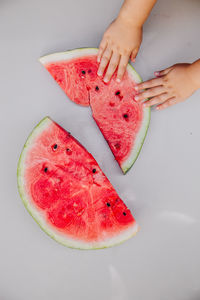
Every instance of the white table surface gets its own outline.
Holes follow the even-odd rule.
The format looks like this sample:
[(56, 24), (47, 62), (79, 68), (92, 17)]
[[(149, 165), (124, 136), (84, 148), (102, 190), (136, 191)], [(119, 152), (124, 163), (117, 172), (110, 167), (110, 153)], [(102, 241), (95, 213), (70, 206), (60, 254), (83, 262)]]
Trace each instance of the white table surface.
[[(62, 0), (53, 1), (49, 0), (0, 0), (0, 7), (0, 134), (1, 138), (0, 159), (0, 300), (95, 300), (200, 300), (200, 123), (200, 91), (193, 95), (188, 101), (161, 112), (152, 111), (152, 120), (146, 141), (137, 162), (127, 175), (123, 176), (108, 147), (92, 118), (89, 109), (80, 107), (70, 102), (50, 76), (37, 60), (40, 55), (85, 46), (97, 46), (106, 27), (115, 16), (121, 4), (120, 0), (78, 0), (74, 1)], [(105, 250), (93, 251), (79, 251), (66, 248), (56, 243), (43, 232), (25, 210), (17, 191), (16, 176), (17, 163), (23, 144), (35, 124), (47, 114), (73, 134), (93, 154), (108, 177), (121, 196), (133, 211), (141, 229), (136, 237), (119, 246)], [(163, 0), (158, 2), (144, 28), (144, 40), (135, 67), (145, 80), (151, 78), (154, 72), (177, 62), (191, 62), (200, 56), (200, 0)]]

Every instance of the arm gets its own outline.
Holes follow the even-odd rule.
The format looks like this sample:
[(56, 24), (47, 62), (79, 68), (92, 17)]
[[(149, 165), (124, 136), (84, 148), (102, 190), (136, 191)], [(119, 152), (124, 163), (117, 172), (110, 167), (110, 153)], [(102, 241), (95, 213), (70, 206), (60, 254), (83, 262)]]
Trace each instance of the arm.
[(125, 0), (122, 6), (118, 16), (111, 24), (106, 31), (100, 44), (99, 48), (98, 59), (97, 59), (100, 63), (98, 73), (99, 76), (103, 76), (105, 70), (108, 66), (106, 73), (104, 77), (104, 81), (108, 82), (117, 68), (118, 67), (117, 77), (119, 82), (123, 76), (127, 66), (129, 58), (134, 62), (142, 40), (142, 27), (147, 18), (151, 11), (156, 0)]
[(190, 97), (194, 92), (200, 88), (200, 59), (191, 64), (183, 63), (174, 65), (164, 70), (156, 72), (155, 73), (156, 78), (150, 80), (140, 84), (136, 86), (136, 90), (140, 91), (144, 89), (148, 89), (146, 91), (142, 91), (135, 99), (138, 101), (143, 101), (147, 98), (151, 99), (145, 102), (144, 106), (148, 107), (153, 105), (157, 105), (157, 109), (163, 109), (183, 101)]
[(191, 64), (189, 68), (189, 72), (191, 77), (191, 79), (194, 85), (194, 89), (196, 90), (200, 88), (200, 59), (198, 59), (198, 60)]
[(139, 27), (142, 27), (149, 15), (153, 7), (156, 2), (156, 0), (125, 0), (123, 4), (119, 13), (119, 17), (120, 17), (127, 21), (131, 24), (135, 25)]

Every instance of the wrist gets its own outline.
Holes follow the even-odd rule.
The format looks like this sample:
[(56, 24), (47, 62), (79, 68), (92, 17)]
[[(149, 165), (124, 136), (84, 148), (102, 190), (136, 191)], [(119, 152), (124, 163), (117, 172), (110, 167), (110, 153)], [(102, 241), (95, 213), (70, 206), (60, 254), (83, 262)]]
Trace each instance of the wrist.
[(198, 90), (200, 87), (200, 60), (199, 60), (197, 61), (196, 61), (188, 66), (188, 74), (193, 86), (194, 90)]
[(124, 1), (119, 13), (118, 18), (130, 26), (134, 28), (142, 29), (143, 26), (153, 7), (156, 2), (156, 0), (124, 0)]
[(143, 23), (139, 21), (139, 20), (135, 18), (131, 15), (129, 15), (129, 14), (122, 11), (120, 11), (118, 16), (117, 19), (124, 24), (132, 28), (136, 28), (141, 30), (143, 26)]

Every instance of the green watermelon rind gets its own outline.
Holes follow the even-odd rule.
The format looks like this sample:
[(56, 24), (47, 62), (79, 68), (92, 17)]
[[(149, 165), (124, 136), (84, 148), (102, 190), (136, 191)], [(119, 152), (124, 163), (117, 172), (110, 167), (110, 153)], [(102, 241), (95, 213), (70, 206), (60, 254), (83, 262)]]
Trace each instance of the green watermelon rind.
[(101, 249), (111, 247), (120, 244), (129, 239), (136, 234), (140, 227), (135, 223), (129, 228), (121, 233), (117, 235), (112, 238), (106, 240), (93, 243), (87, 243), (73, 239), (67, 237), (60, 233), (56, 231), (45, 222), (45, 218), (39, 210), (32, 204), (29, 196), (25, 189), (24, 180), (25, 163), (26, 157), (27, 152), (31, 149), (31, 146), (35, 138), (44, 130), (50, 125), (52, 121), (49, 117), (44, 117), (39, 123), (32, 131), (29, 136), (25, 144), (19, 159), (17, 171), (17, 176), (18, 188), (20, 196), (25, 207), (29, 213), (44, 232), (46, 233), (53, 239), (59, 243), (70, 248), (74, 248), (82, 250), (84, 249), (87, 250)]
[(79, 48), (70, 50), (63, 52), (59, 52), (46, 55), (39, 58), (40, 63), (44, 65), (48, 63), (52, 63), (57, 61), (68, 60), (75, 58), (80, 57), (84, 55), (88, 56), (89, 55), (96, 55), (98, 51), (98, 49), (96, 48), (90, 48), (84, 47), (86, 48)]
[[(124, 161), (121, 167), (124, 174), (126, 174), (130, 169), (133, 165), (137, 159), (139, 155), (145, 140), (148, 130), (150, 122), (151, 114), (151, 110), (149, 107), (145, 108), (144, 106), (143, 111), (143, 115), (144, 113), (143, 120), (143, 121), (140, 129), (138, 133), (135, 141), (134, 146), (128, 159), (125, 160), (127, 161)], [(140, 83), (143, 81), (141, 77), (136, 71), (131, 64), (128, 64), (127, 69), (129, 73), (132, 77), (133, 74), (133, 79), (136, 83)]]
[[(150, 108), (144, 108), (143, 111), (144, 115), (142, 124), (140, 129), (138, 133), (132, 150), (128, 158), (122, 163), (121, 168), (125, 175), (128, 171), (133, 165), (137, 159), (141, 150), (148, 131), (150, 120), (151, 112)], [(54, 62), (58, 61), (67, 60), (80, 57), (84, 55), (86, 56), (91, 55), (96, 55), (99, 49), (95, 48), (76, 48), (78, 49), (69, 50), (65, 52), (60, 52), (47, 55), (40, 58), (39, 59), (39, 60), (43, 65)], [(136, 71), (131, 64), (128, 64), (127, 69), (127, 70), (129, 74), (136, 83), (138, 83), (142, 82), (142, 78), (140, 76)]]

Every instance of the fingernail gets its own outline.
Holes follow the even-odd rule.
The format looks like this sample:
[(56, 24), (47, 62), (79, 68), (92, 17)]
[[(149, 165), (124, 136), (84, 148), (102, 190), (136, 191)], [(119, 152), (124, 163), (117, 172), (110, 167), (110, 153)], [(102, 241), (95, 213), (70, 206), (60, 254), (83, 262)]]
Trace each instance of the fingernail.
[(100, 58), (98, 56), (97, 58), (97, 62), (100, 62)]
[(98, 71), (97, 74), (98, 76), (102, 76), (104, 74), (100, 71)]
[(109, 80), (106, 76), (103, 80), (106, 84)]
[(135, 100), (138, 101), (139, 99), (139, 97), (137, 96), (135, 96)]
[(118, 77), (116, 80), (119, 84), (121, 81)]
[(135, 90), (138, 91), (139, 89), (139, 87), (137, 86), (135, 86)]
[(159, 76), (161, 74), (159, 73), (161, 72), (158, 71), (154, 72), (155, 77), (156, 76)]
[(157, 110), (159, 110), (161, 108), (157, 106), (156, 109)]

